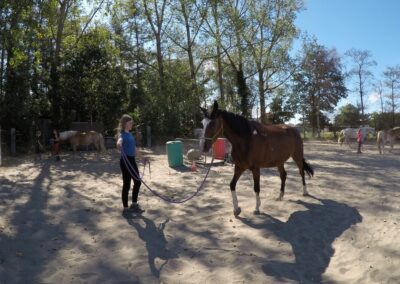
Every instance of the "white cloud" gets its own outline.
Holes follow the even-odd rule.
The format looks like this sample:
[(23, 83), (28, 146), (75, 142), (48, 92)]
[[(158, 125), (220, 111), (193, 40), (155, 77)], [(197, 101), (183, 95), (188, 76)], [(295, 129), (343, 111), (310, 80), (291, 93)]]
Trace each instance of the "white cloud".
[(374, 103), (378, 102), (380, 98), (378, 93), (374, 92), (375, 93), (371, 93), (368, 97), (368, 100), (370, 103)]

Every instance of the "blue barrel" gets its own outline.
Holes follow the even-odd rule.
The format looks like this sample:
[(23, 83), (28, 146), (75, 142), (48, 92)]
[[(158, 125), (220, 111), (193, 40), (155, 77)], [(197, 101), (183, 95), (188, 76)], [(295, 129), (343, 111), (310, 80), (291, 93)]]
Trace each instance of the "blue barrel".
[(170, 167), (175, 167), (182, 166), (183, 164), (183, 145), (182, 141), (168, 141), (166, 144), (166, 149), (168, 157), (168, 162)]

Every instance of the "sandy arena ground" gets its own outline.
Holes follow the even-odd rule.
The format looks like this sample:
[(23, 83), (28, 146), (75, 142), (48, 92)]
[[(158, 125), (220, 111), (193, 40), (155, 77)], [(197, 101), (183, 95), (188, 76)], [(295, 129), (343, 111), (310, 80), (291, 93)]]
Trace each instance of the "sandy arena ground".
[[(237, 193), (242, 212), (237, 220), (233, 215), (229, 185), (234, 168), (229, 164), (213, 167), (202, 191), (194, 198), (183, 204), (172, 204), (162, 201), (143, 186), (140, 196), (140, 203), (147, 211), (141, 216), (123, 217), (120, 198), (121, 184), (118, 153), (114, 150), (100, 157), (91, 152), (74, 157), (69, 153), (63, 153), (61, 163), (47, 157), (41, 162), (32, 162), (33, 157), (10, 159), (0, 170), (0, 283), (270, 283), (400, 283), (400, 150), (398, 144), (394, 152), (379, 155), (375, 145), (365, 145), (363, 155), (357, 155), (354, 149), (327, 142), (306, 142), (305, 147), (306, 159), (314, 166), (315, 177), (307, 180), (310, 197), (302, 197), (301, 179), (293, 162), (285, 164), (288, 174), (285, 199), (280, 202), (275, 200), (279, 194), (280, 179), (276, 169), (263, 169), (261, 180), (261, 215), (253, 215), (255, 204), (251, 172), (246, 172), (238, 182)], [(147, 153), (151, 161), (151, 175), (146, 167), (144, 180), (159, 193), (170, 198), (181, 199), (193, 194), (204, 176), (205, 168), (199, 167), (197, 172), (191, 172), (190, 167), (183, 167), (177, 170), (168, 167), (165, 148), (157, 152)]]

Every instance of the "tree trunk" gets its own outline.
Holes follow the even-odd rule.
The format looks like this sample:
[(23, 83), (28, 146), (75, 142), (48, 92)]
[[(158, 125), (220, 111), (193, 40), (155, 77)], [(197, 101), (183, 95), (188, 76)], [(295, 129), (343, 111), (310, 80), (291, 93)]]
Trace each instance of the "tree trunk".
[(264, 83), (265, 85), (264, 78), (264, 72), (261, 67), (262, 66), (259, 66), (258, 71), (258, 78), (259, 76), (258, 85), (259, 94), (260, 108), (260, 119), (262, 123), (267, 123), (266, 111), (265, 98), (265, 92)]
[(5, 56), (5, 52), (4, 45), (2, 45), (1, 56), (0, 73), (0, 98), (3, 94), (3, 78), (4, 70)]
[(216, 1), (215, 3), (212, 7), (213, 15), (216, 28), (215, 35), (216, 33), (216, 41), (217, 61), (217, 66), (218, 82), (220, 97), (221, 101), (224, 107), (226, 104), (225, 94), (224, 90), (223, 73), (222, 63), (221, 56), (221, 38), (218, 19), (217, 6)]
[(391, 98), (392, 114), (392, 128), (395, 127), (395, 100), (394, 87), (394, 83), (392, 83), (391, 90)]
[[(162, 98), (165, 93), (164, 89), (165, 89), (164, 67), (163, 62), (162, 48), (161, 39), (162, 27), (164, 19), (164, 15), (166, 0), (162, 0), (162, 7), (160, 11), (157, 5), (158, 1), (154, 1), (154, 12), (156, 17), (156, 21), (153, 21), (152, 17), (151, 12), (148, 8), (146, 0), (143, 0), (143, 2), (147, 19), (150, 25), (156, 40), (156, 47), (157, 61), (159, 80), (159, 97)], [(168, 107), (172, 106), (172, 102), (169, 102), (169, 100), (167, 97)]]
[(363, 95), (363, 91), (362, 78), (361, 69), (358, 74), (359, 76), (359, 89), (360, 93), (361, 107), (362, 118), (363, 120), (365, 119), (364, 116), (364, 112)]
[(181, 3), (180, 1), (183, 16), (185, 21), (186, 37), (187, 51), (189, 62), (191, 81), (191, 85), (192, 93), (197, 100), (198, 97), (198, 93), (196, 75), (196, 68), (194, 63), (192, 47), (192, 42), (190, 30), (190, 26), (188, 17), (187, 12), (185, 7), (185, 3), (181, 1)]
[(319, 103), (317, 102), (316, 112), (316, 116), (317, 130), (317, 137), (320, 138), (321, 138), (320, 133), (321, 133), (320, 120), (320, 112)]
[(60, 55), (62, 44), (63, 34), (65, 21), (68, 13), (69, 5), (69, 0), (65, 0), (60, 3), (60, 14), (58, 18), (57, 27), (57, 32), (55, 42), (55, 49), (51, 59), (50, 76), (50, 83), (49, 94), (50, 100), (52, 107), (52, 115), (53, 123), (58, 124), (60, 123), (61, 113), (60, 115), (61, 108), (61, 104), (59, 90), (59, 77), (58, 70), (60, 62)]

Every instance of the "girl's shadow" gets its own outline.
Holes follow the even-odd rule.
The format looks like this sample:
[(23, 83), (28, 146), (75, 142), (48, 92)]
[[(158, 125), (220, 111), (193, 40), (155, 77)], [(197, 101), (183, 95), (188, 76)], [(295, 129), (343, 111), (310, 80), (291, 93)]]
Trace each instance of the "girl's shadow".
[[(133, 227), (135, 228), (138, 233), (138, 236), (145, 242), (148, 255), (148, 261), (150, 269), (153, 275), (158, 278), (160, 277), (160, 273), (163, 267), (167, 264), (169, 259), (177, 258), (177, 254), (175, 252), (168, 250), (167, 245), (167, 241), (165, 237), (164, 232), (165, 227), (169, 220), (168, 218), (157, 226), (153, 223), (155, 222), (141, 215), (140, 215), (135, 218), (127, 218), (127, 222)], [(164, 259), (164, 263), (163, 263), (158, 270), (155, 263), (156, 258)], [(144, 226), (140, 225), (140, 220), (144, 220)]]

